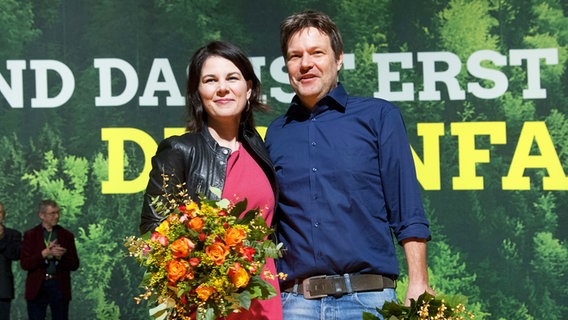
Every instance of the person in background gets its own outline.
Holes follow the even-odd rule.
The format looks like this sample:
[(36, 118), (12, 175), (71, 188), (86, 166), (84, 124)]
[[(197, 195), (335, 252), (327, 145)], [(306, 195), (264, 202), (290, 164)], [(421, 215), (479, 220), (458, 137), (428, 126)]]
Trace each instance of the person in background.
[[(189, 70), (187, 89), (187, 106), (190, 116), (187, 126), (188, 133), (168, 138), (161, 142), (155, 155), (152, 159), (152, 168), (141, 215), (140, 232), (143, 234), (156, 228), (164, 218), (155, 213), (151, 205), (151, 198), (164, 193), (164, 174), (169, 180), (169, 186), (184, 183), (192, 199), (197, 200), (200, 194), (210, 199), (218, 198), (211, 192), (210, 186), (222, 190), (222, 197), (230, 200), (247, 198), (247, 210), (260, 208), (268, 225), (272, 222), (277, 190), (274, 171), (262, 140), (254, 125), (253, 111), (264, 111), (269, 108), (261, 102), (262, 94), (260, 84), (246, 55), (237, 47), (231, 43), (220, 41), (214, 41), (196, 51), (192, 58)], [(249, 310), (231, 314), (228, 319), (265, 319), (276, 320), (281, 319), (281, 304), (277, 279), (267, 279), (277, 290), (277, 296), (267, 300), (253, 300)], [(275, 262), (271, 258), (265, 265), (276, 276)]]
[(23, 238), (20, 261), (21, 266), (27, 273), (25, 288), (25, 296), (29, 320), (41, 320), (46, 319), (47, 307), (49, 306), (53, 320), (68, 320), (68, 311), (71, 298), (71, 281), (70, 272), (78, 269), (80, 263), (77, 252), (73, 233), (57, 224), (60, 217), (60, 208), (54, 200), (42, 200), (38, 207), (38, 213), (41, 223), (35, 227), (25, 232)]
[(277, 234), (286, 251), (278, 263), (278, 271), (288, 275), (281, 283), (284, 319), (361, 319), (363, 310), (378, 315), (376, 311), (386, 301), (395, 300), (395, 280), (400, 276), (393, 235), (405, 250), (409, 278), (406, 303), (426, 291), (433, 293), (428, 282), (426, 259), (426, 242), (431, 238), (404, 124), (399, 108), (382, 99), (349, 96), (337, 79), (343, 60), (343, 45), (341, 35), (334, 22), (324, 12), (306, 11), (287, 17), (280, 25), (280, 45), (295, 95), (287, 112), (273, 121), (267, 131), (265, 142), (275, 168), (280, 189), (277, 217)]
[(11, 303), (14, 297), (14, 278), (12, 268), (12, 262), (19, 260), (22, 237), (21, 233), (15, 229), (7, 228), (4, 223), (6, 216), (4, 204), (0, 201), (0, 319), (10, 320)]

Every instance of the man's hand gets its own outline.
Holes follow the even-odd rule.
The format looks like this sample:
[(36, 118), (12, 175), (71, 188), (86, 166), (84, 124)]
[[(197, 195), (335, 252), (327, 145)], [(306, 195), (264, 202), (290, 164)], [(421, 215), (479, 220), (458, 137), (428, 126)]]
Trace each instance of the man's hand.
[(417, 300), (419, 296), (423, 294), (425, 292), (427, 292), (435, 296), (436, 295), (434, 290), (427, 284), (415, 285), (413, 285), (409, 283), (405, 298), (405, 304), (406, 306), (410, 306), (410, 299), (412, 299)]
[(56, 244), (52, 247), (51, 251), (53, 255), (56, 259), (60, 260), (65, 253), (68, 250), (62, 247), (58, 244)]
[(66, 253), (67, 249), (64, 248), (60, 246), (57, 242), (57, 240), (53, 240), (55, 241), (50, 242), (49, 246), (46, 249), (42, 250), (42, 256), (45, 258), (50, 259), (55, 257), (56, 259), (60, 260), (62, 256)]

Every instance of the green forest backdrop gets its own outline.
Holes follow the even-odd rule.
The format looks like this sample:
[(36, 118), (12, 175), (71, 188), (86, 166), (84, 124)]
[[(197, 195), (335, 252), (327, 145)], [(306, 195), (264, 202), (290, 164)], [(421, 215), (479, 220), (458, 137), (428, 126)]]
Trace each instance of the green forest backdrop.
[[(376, 92), (404, 92), (403, 82), (414, 84), (410, 98), (392, 99), (402, 110), (413, 149), (433, 234), (428, 253), (432, 287), (439, 293), (467, 295), (477, 319), (568, 319), (568, 118), (568, 53), (568, 3), (563, 0), (365, 0), (351, 1), (329, 0), (250, 1), (238, 0), (1, 0), (0, 9), (0, 197), (7, 211), (7, 226), (23, 231), (39, 223), (35, 206), (41, 198), (55, 198), (64, 208), (60, 223), (75, 233), (82, 267), (73, 274), (72, 319), (148, 319), (146, 306), (136, 305), (133, 298), (142, 292), (138, 286), (143, 271), (130, 259), (125, 258), (124, 237), (137, 234), (143, 191), (120, 186), (120, 180), (144, 179), (145, 152), (165, 137), (164, 128), (184, 128), (185, 109), (173, 100), (168, 62), (181, 94), (184, 90), (186, 65), (194, 50), (212, 39), (230, 40), (244, 48), (255, 60), (272, 113), (257, 115), (257, 125), (264, 126), (288, 108), (285, 102), (291, 90), (279, 60), (278, 23), (290, 13), (309, 8), (326, 11), (339, 25), (350, 57), (339, 77), (351, 94), (371, 96)], [(131, 65), (139, 81), (132, 97), (114, 105), (95, 101), (107, 87), (117, 96), (133, 82), (114, 68), (111, 83), (103, 83), (102, 62), (117, 58)], [(24, 272), (15, 264), (18, 297), (13, 303), (13, 319), (26, 319), (23, 292)], [(459, 87), (424, 80), (454, 67), (460, 61), (454, 75)], [(158, 101), (152, 104), (139, 99), (152, 80)], [(129, 140), (129, 131), (154, 140), (144, 142), (147, 150)], [(487, 78), (475, 72), (473, 56), (496, 57), (479, 63)], [(111, 140), (120, 142), (120, 159), (111, 164)], [(49, 97), (63, 97), (63, 103), (40, 98), (44, 83)], [(381, 61), (390, 57), (395, 59), (385, 74)], [(480, 85), (490, 96), (477, 95), (473, 83)], [(69, 77), (60, 70), (70, 70), (74, 86), (69, 90)], [(157, 75), (152, 67), (168, 61)], [(440, 92), (439, 98), (424, 93)], [(398, 290), (404, 290), (404, 275)], [(52, 71), (41, 73), (42, 66)]]

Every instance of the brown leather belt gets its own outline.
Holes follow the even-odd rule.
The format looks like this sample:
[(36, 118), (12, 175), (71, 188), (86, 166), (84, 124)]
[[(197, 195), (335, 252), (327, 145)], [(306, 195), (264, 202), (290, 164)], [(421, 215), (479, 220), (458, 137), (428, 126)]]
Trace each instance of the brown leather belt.
[(394, 279), (386, 276), (374, 274), (345, 274), (347, 275), (317, 276), (307, 278), (283, 289), (284, 292), (291, 292), (303, 295), (305, 299), (317, 299), (329, 296), (341, 296), (348, 293), (370, 291), (378, 291), (387, 288), (396, 288), (396, 283)]

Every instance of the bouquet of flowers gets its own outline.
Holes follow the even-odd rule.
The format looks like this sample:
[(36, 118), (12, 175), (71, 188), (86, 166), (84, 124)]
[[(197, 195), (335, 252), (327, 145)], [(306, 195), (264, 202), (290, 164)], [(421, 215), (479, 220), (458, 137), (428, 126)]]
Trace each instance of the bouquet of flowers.
[[(242, 215), (246, 208), (246, 199), (234, 204), (225, 199), (218, 201), (209, 200), (201, 197), (199, 203), (192, 201), (185, 190), (178, 186), (179, 192), (154, 198), (152, 204), (155, 211), (163, 215), (164, 219), (154, 232), (138, 237), (128, 237), (124, 243), (133, 258), (147, 270), (141, 284), (147, 291), (135, 299), (139, 302), (143, 299), (151, 301), (150, 315), (157, 319), (187, 319), (210, 320), (225, 316), (242, 308), (249, 309), (252, 299), (267, 299), (277, 295), (274, 287), (262, 278), (271, 279), (275, 276), (267, 270), (263, 271), (266, 259), (278, 257), (280, 246), (266, 238), (274, 231), (269, 228), (258, 210), (251, 210)], [(220, 190), (212, 190), (221, 197)]]
[[(436, 297), (426, 292), (419, 296), (417, 300), (411, 299), (411, 306), (400, 305), (396, 302), (385, 302), (381, 309), (377, 308), (377, 311), (383, 316), (385, 320), (429, 320), (433, 319), (440, 320), (457, 320), (474, 319), (474, 315), (470, 312), (466, 311), (465, 305), (467, 302), (467, 297), (461, 295), (447, 296), (443, 295)], [(363, 312), (363, 320), (380, 320), (377, 316), (367, 312)]]

